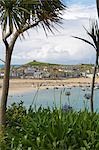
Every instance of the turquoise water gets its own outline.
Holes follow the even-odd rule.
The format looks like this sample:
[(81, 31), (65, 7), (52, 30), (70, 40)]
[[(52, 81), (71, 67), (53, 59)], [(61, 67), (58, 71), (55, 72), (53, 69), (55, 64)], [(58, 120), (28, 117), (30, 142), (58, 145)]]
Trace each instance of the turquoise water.
[[(11, 67), (20, 67), (20, 65), (14, 64), (12, 64)], [(4, 68), (4, 64), (0, 64), (0, 68)]]
[[(34, 90), (31, 92), (21, 94), (13, 95), (9, 95), (8, 100), (8, 105), (10, 105), (14, 102), (18, 102), (23, 101), (25, 106), (28, 108), (33, 102), (33, 106), (37, 105), (36, 106), (37, 108), (41, 106), (45, 108), (49, 106), (52, 108), (54, 106), (60, 107), (61, 104), (61, 106), (65, 104), (70, 104), (70, 107), (71, 105), (73, 109), (77, 110), (84, 109), (86, 106), (89, 110), (90, 108), (90, 101), (84, 98), (84, 96), (86, 93), (90, 93), (90, 89), (85, 88), (85, 91), (83, 91), (81, 87), (73, 87), (70, 89), (63, 88), (55, 89), (42, 89), (37, 92), (37, 90)], [(97, 89), (96, 91), (95, 89), (94, 98), (94, 106), (95, 110), (99, 112), (99, 89)], [(70, 92), (69, 101), (68, 100), (68, 96), (66, 96), (66, 92), (68, 91)]]

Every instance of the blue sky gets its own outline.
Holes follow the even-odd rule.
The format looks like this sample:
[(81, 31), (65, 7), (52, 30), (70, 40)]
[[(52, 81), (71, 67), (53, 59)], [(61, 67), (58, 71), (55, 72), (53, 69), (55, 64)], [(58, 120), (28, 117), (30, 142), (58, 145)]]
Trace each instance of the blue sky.
[(64, 0), (66, 4), (67, 3), (68, 5), (77, 4), (90, 5), (91, 5), (95, 4), (95, 0)]
[[(20, 41), (20, 39), (18, 39), (15, 45), (12, 61), (12, 64), (23, 64), (33, 60), (34, 60), (53, 63), (68, 64), (88, 63), (94, 63), (95, 59), (95, 52), (92, 47), (78, 40), (71, 37), (72, 35), (82, 37), (89, 39), (89, 38), (83, 28), (84, 25), (88, 30), (90, 26), (90, 21), (91, 19), (95, 19), (97, 15), (96, 12), (95, 0), (67, 0), (66, 3), (67, 1), (68, 10), (65, 11), (62, 16), (64, 20), (63, 21), (62, 28), (58, 27), (59, 26), (55, 27), (59, 30), (59, 32), (55, 32), (55, 35), (49, 34), (48, 33), (48, 37), (46, 37), (44, 31), (40, 27), (37, 32), (35, 29), (30, 30), (29, 33), (29, 37), (27, 33), (25, 33), (25, 41), (24, 39)], [(0, 46), (0, 59), (1, 57), (4, 61), (4, 46), (1, 41)]]

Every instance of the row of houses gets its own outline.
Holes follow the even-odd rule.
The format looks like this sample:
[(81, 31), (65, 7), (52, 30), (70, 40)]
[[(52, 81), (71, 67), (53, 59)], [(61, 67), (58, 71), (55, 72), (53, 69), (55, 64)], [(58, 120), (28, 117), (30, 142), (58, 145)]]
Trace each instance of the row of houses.
[[(26, 66), (21, 67), (17, 68), (11, 67), (10, 73), (10, 77), (13, 78), (29, 78), (27, 79), (32, 78), (40, 79), (45, 78), (53, 79), (60, 78), (58, 79), (63, 78), (78, 77), (87, 77), (91, 78), (93, 74), (92, 73), (92, 68), (90, 73), (90, 70), (86, 70), (82, 72), (81, 71), (78, 67), (69, 66), (71, 67), (56, 66), (52, 67), (53, 66), (48, 67), (50, 66), (46, 67), (48, 66), (41, 67), (35, 66), (37, 67)], [(2, 69), (0, 72), (0, 77), (3, 78), (4, 74), (4, 70)], [(99, 72), (97, 72), (97, 76), (99, 76)]]
[(15, 78), (49, 78), (50, 77), (50, 73), (46, 71), (41, 70), (37, 68), (31, 67), (26, 67), (26, 68), (12, 69), (10, 73), (10, 77)]

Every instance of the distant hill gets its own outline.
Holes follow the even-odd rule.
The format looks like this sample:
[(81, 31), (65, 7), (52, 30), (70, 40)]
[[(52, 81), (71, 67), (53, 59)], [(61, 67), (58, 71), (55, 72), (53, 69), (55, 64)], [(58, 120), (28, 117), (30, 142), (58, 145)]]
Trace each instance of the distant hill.
[(64, 68), (67, 69), (65, 68), (70, 69), (72, 70), (72, 69), (76, 71), (77, 70), (81, 71), (82, 72), (88, 70), (90, 70), (91, 72), (93, 65), (94, 64), (83, 64), (71, 65), (59, 64), (55, 64), (43, 62), (39, 62), (35, 60), (33, 60), (33, 61), (26, 64), (22, 65), (18, 67), (20, 69), (26, 67), (24, 68), (29, 67), (38, 67), (42, 68), (46, 67), (51, 68), (49, 67), (56, 68)]
[(62, 64), (53, 64), (44, 62), (40, 62), (33, 60), (35, 61), (30, 62), (24, 65), (27, 66), (58, 66)]
[(89, 68), (93, 66), (93, 64), (83, 64), (71, 65), (59, 64), (55, 64), (43, 62), (39, 62), (35, 60), (33, 60), (33, 61), (26, 64), (23, 66), (75, 66), (80, 67), (84, 68), (82, 67)]

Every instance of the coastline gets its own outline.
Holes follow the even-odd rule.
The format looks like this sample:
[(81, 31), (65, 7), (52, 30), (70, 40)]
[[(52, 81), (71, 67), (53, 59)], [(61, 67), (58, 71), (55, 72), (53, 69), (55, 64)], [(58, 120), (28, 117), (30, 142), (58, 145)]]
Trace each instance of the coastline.
[[(69, 87), (76, 86), (87, 86), (87, 85), (91, 86), (92, 79), (90, 78), (67, 78), (69, 79), (57, 80), (45, 80), (41, 79), (43, 80), (38, 79), (40, 80), (34, 79), (10, 79), (10, 83), (9, 94), (18, 94), (28, 92), (30, 92), (35, 89), (37, 90), (38, 88), (43, 89), (49, 88), (60, 87), (66, 87), (71, 86)], [(96, 78), (96, 84), (99, 84), (99, 78)], [(2, 83), (3, 81), (1, 78), (0, 80), (0, 84), (2, 87)], [(2, 88), (0, 88), (0, 95), (2, 91)]]

